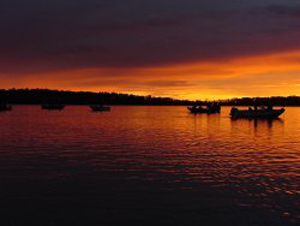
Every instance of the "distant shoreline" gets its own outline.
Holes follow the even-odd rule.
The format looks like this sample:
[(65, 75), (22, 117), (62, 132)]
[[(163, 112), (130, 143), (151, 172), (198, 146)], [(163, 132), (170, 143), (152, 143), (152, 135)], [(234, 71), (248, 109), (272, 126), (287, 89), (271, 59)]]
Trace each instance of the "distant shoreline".
[(49, 104), (80, 105), (84, 106), (89, 105), (99, 104), (117, 106), (187, 106), (195, 104), (204, 105), (213, 102), (217, 102), (223, 106), (251, 106), (255, 105), (292, 106), (300, 106), (300, 97), (296, 96), (280, 97), (282, 96), (264, 97), (251, 97), (236, 98), (224, 100), (212, 101), (201, 101), (179, 100), (167, 97), (154, 97), (150, 95), (146, 96), (140, 96), (129, 94), (101, 92), (68, 91), (64, 91), (44, 89), (0, 89), (0, 103), (15, 105), (34, 105)]
[[(192, 105), (138, 105), (122, 104), (124, 105), (118, 104), (109, 104), (109, 106), (120, 107), (124, 106), (125, 107), (188, 107)], [(12, 103), (14, 104), (7, 103), (7, 105), (14, 106), (35, 106), (39, 107), (40, 106), (44, 104), (24, 104)], [(223, 107), (251, 107), (254, 105), (220, 105)], [(72, 107), (80, 106), (84, 107), (85, 106), (91, 106), (91, 104), (64, 104), (62, 105), (69, 106), (74, 106)], [(278, 107), (300, 107), (300, 105), (273, 105), (271, 106)], [(260, 106), (264, 106), (266, 105), (262, 105)]]

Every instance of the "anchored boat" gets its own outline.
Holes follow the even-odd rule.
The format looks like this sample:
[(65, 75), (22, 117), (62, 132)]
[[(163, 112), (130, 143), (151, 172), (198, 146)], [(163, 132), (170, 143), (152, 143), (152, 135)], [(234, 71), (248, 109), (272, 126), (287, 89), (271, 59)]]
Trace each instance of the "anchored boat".
[(44, 110), (58, 110), (60, 111), (64, 109), (65, 107), (65, 105), (57, 104), (46, 104), (44, 105), (43, 105), (40, 107)]
[(12, 109), (12, 107), (5, 104), (0, 104), (0, 111), (11, 111)]
[(103, 111), (110, 111), (110, 107), (101, 105), (91, 105), (90, 107), (92, 111), (96, 112)]
[(255, 107), (253, 110), (251, 107), (247, 110), (240, 110), (237, 108), (233, 107), (231, 110), (230, 114), (231, 118), (235, 118), (233, 119), (240, 118), (263, 118), (270, 119), (277, 118), (282, 114), (283, 114), (285, 110), (284, 108), (278, 109), (274, 109), (271, 107), (265, 108), (263, 107), (259, 109)]
[(212, 105), (208, 105), (205, 107), (204, 107), (200, 105), (194, 105), (191, 107), (186, 108), (192, 113), (205, 113), (209, 114), (214, 113), (220, 113), (221, 109), (221, 106), (218, 104), (214, 104)]

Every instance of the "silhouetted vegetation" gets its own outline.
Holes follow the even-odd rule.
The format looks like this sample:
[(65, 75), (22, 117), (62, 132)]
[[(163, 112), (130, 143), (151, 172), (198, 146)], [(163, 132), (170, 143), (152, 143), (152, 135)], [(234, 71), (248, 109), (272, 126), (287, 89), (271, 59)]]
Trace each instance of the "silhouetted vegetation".
[(188, 105), (192, 104), (192, 101), (182, 100), (177, 100), (170, 98), (157, 97), (147, 96), (139, 96), (127, 94), (112, 93), (104, 92), (94, 93), (96, 92), (83, 92), (63, 91), (43, 89), (13, 89), (5, 90), (1, 89), (0, 92), (0, 103), (13, 104), (59, 104), (82, 105), (102, 104), (111, 105)]
[[(10, 90), (0, 89), (0, 103), (11, 104), (59, 104), (82, 105), (102, 104), (109, 105), (170, 105), (168, 106), (176, 105), (180, 105), (184, 106), (196, 104), (203, 105), (211, 104), (211, 101), (196, 101), (180, 100), (164, 97), (140, 96), (128, 94), (101, 92), (84, 92), (64, 91), (44, 89), (8, 89)], [(254, 98), (246, 97), (215, 101), (223, 106), (249, 106), (258, 105), (289, 106), (300, 106), (300, 96), (292, 96), (284, 97), (279, 96), (275, 97), (258, 97)]]
[(270, 105), (277, 106), (300, 106), (300, 97), (298, 96), (291, 96), (285, 97), (278, 96), (274, 97), (257, 97), (253, 98), (247, 97), (241, 98), (237, 98), (225, 100), (220, 100), (219, 103), (224, 106), (256, 106), (254, 105), (260, 106), (264, 105), (266, 106)]

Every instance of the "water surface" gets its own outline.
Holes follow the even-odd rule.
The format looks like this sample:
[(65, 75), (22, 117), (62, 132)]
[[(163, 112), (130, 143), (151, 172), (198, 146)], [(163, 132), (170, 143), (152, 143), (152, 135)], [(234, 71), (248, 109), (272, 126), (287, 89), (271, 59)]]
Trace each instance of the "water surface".
[(0, 113), (0, 197), (3, 214), (1, 225), (61, 225), (73, 224), (90, 225), (173, 225), (177, 223), (192, 225), (297, 225), (300, 221), (300, 108), (287, 108), (286, 112), (277, 120), (231, 120), (228, 115), (230, 108), (223, 108), (221, 114), (189, 114), (184, 107), (172, 107), (116, 106), (109, 112), (93, 113), (85, 106), (69, 106), (63, 111), (43, 111), (37, 106), (15, 106), (12, 112)]

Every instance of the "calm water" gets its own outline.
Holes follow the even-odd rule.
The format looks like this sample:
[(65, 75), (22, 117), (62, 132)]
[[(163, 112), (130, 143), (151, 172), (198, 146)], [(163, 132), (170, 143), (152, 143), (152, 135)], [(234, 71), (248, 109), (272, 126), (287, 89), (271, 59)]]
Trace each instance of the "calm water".
[(93, 113), (86, 107), (71, 106), (60, 112), (40, 110), (39, 106), (15, 106), (12, 112), (0, 113), (0, 177), (1, 225), (173, 225), (177, 223), (189, 225), (296, 225), (300, 223), (300, 108), (288, 108), (280, 119), (271, 121), (261, 120), (231, 120), (228, 115), (230, 108), (223, 108), (221, 114), (209, 115), (193, 115), (188, 113), (184, 107), (113, 107), (111, 112)]

